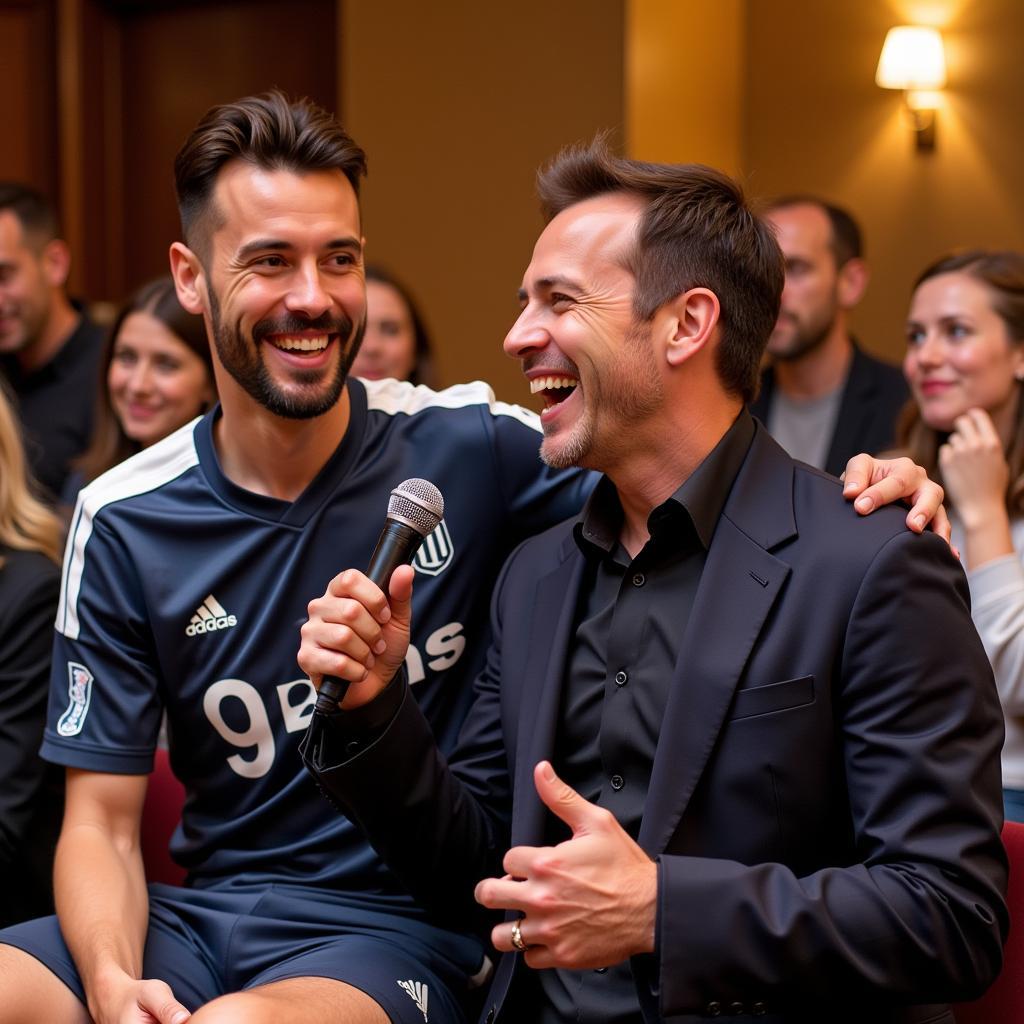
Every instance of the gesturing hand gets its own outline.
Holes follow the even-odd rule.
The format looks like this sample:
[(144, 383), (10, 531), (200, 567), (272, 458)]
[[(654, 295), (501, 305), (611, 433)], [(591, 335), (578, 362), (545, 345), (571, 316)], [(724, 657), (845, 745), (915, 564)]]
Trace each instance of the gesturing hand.
[[(615, 964), (635, 954), (653, 951), (657, 894), (657, 867), (608, 811), (588, 802), (556, 776), (550, 764), (543, 760), (534, 769), (534, 784), (543, 803), (572, 829), (572, 838), (553, 847), (514, 847), (504, 857), (505, 878), (484, 879), (476, 886), (475, 899), (487, 908), (520, 911), (520, 940), (530, 947), (524, 956), (529, 967), (595, 968)], [(492, 929), (492, 940), (497, 950), (512, 951), (514, 922), (505, 922)]]

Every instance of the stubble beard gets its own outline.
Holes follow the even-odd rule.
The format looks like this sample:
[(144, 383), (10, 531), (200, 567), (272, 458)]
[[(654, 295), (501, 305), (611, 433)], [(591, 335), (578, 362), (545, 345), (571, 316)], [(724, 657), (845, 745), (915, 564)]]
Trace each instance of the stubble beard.
[[(621, 354), (602, 384), (595, 373), (584, 395), (584, 407), (579, 419), (565, 440), (558, 444), (553, 437), (545, 437), (540, 448), (540, 458), (551, 469), (565, 469), (574, 467), (599, 468), (630, 449), (630, 434), (635, 425), (647, 419), (661, 407), (665, 389), (658, 375), (650, 340), (650, 326), (646, 323), (634, 323), (629, 329)], [(605, 410), (606, 421), (598, 431), (598, 412)]]
[[(210, 290), (210, 309), (214, 343), (220, 362), (232, 377), (254, 400), (273, 414), (288, 419), (311, 419), (327, 413), (338, 402), (365, 331), (365, 317), (354, 333), (352, 320), (343, 313), (335, 317), (325, 314), (315, 320), (297, 316), (261, 320), (252, 328), (250, 341), (245, 338), (240, 326), (223, 324), (219, 302), (215, 293)], [(337, 336), (341, 345), (343, 339), (350, 338), (349, 348), (336, 362), (331, 379), (323, 385), (323, 370), (295, 371), (292, 378), (299, 386), (296, 391), (286, 391), (274, 380), (260, 354), (260, 340), (270, 334), (288, 334), (314, 330)]]

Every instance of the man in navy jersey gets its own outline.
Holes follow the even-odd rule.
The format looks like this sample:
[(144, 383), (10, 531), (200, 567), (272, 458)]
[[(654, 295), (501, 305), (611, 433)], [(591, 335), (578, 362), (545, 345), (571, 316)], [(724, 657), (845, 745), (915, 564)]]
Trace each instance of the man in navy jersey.
[[(307, 602), (342, 566), (366, 563), (380, 529), (391, 488), (411, 476), (431, 479), (446, 497), (446, 515), (417, 560), (416, 626), (406, 660), (410, 680), (442, 748), (451, 748), (487, 645), (486, 599), (503, 559), (519, 541), (577, 510), (591, 484), (580, 472), (549, 470), (536, 458), (541, 435), (536, 416), (496, 401), (484, 385), (470, 384), (438, 393), (392, 381), (366, 383), (346, 378), (364, 319), (363, 243), (357, 196), (364, 154), (330, 118), (314, 106), (272, 94), (213, 109), (189, 138), (177, 159), (176, 177), (185, 241), (171, 247), (180, 300), (208, 323), (221, 406), (101, 478), (82, 493), (71, 528), (58, 618), (51, 707), (43, 754), (69, 768), (68, 806), (57, 861), (58, 916), (0, 934), (0, 1021), (178, 1023), (191, 1013), (198, 1022), (409, 1024), (462, 1021), (460, 1003), (488, 974), (481, 941), (431, 921), (348, 821), (329, 806), (303, 770), (297, 748), (315, 701), (311, 684), (296, 669), (295, 652)], [(166, 714), (172, 765), (189, 794), (172, 853), (189, 872), (188, 887), (145, 886), (138, 846), (140, 811), (162, 714)], [(916, 512), (934, 513), (937, 497), (925, 490)], [(905, 488), (881, 482), (879, 498)]]

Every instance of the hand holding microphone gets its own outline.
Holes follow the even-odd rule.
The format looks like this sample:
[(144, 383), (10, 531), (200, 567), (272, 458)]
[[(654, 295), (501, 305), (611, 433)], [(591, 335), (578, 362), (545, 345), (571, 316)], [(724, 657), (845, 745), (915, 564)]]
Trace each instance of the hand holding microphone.
[(385, 524), (365, 574), (349, 569), (332, 580), (325, 595), (309, 604), (309, 619), (302, 628), (302, 641), (298, 658), (300, 666), (312, 678), (322, 676), (316, 704), (318, 713), (335, 711), (353, 682), (370, 684), (359, 688), (358, 704), (366, 703), (384, 688), (401, 665), (408, 643), (411, 571), (396, 582), (396, 593), (391, 595), (389, 587), (394, 570), (411, 562), (424, 538), (436, 527), (443, 517), (443, 499), (437, 488), (427, 480), (409, 479), (392, 490)]

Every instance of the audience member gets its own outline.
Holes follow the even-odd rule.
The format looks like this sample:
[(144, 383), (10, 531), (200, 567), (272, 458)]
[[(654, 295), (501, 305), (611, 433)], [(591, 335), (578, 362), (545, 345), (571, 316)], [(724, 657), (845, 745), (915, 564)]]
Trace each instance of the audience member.
[(1006, 720), (1006, 740), (1001, 754), (1005, 810), (1007, 818), (1024, 822), (1024, 565), (1024, 403), (1020, 400), (1024, 373), (1024, 254), (977, 250), (944, 258), (928, 267), (917, 280), (908, 317), (904, 370), (915, 400), (900, 425), (900, 447), (944, 484), (951, 507), (955, 542), (961, 552), (970, 588), (972, 614), (992, 665)]
[(892, 446), (896, 421), (908, 394), (900, 370), (866, 354), (850, 335), (848, 317), (863, 296), (870, 275), (862, 254), (861, 231), (847, 211), (808, 195), (776, 200), (767, 211), (785, 259), (785, 280), (779, 316), (766, 347), (772, 361), (762, 374), (760, 393), (750, 408), (791, 456), (839, 476), (853, 454), (863, 451), (875, 453)]
[(142, 286), (120, 311), (109, 332), (101, 361), (95, 408), (93, 438), (65, 486), (64, 503), (72, 508), (81, 487), (137, 452), (155, 443), (207, 410), (215, 399), (210, 350), (202, 318), (185, 311), (179, 303), (172, 277), (166, 276)]
[[(593, 479), (577, 471), (549, 469), (538, 461), (539, 419), (473, 383), (438, 393), (392, 380), (365, 383), (348, 375), (366, 313), (358, 187), (365, 166), (362, 151), (323, 110), (274, 93), (211, 109), (186, 142), (175, 164), (185, 243), (172, 246), (172, 267), (181, 304), (207, 321), (220, 405), (190, 429), (180, 430), (97, 479), (80, 494), (65, 570), (44, 755), (69, 767), (68, 800), (55, 869), (60, 920), (45, 918), (0, 934), (0, 1021), (81, 1021), (87, 1010), (94, 1019), (179, 1023), (191, 1009), (198, 1022), (396, 1024), (464, 1020), (460, 1002), (487, 975), (481, 940), (423, 912), (354, 827), (324, 801), (302, 769), (297, 747), (316, 697), (308, 678), (296, 678), (294, 626), (335, 565), (365, 563), (377, 539), (391, 488), (410, 476), (433, 479), (448, 498), (444, 519), (418, 558), (417, 625), (407, 654), (410, 678), (441, 746), (451, 750), (487, 647), (486, 599), (503, 559), (523, 538), (577, 511)], [(161, 712), (166, 710), (171, 762), (189, 792), (173, 853), (190, 874), (188, 887), (145, 886), (136, 833)], [(885, 466), (863, 466), (862, 484), (880, 500), (898, 496)], [(920, 491), (916, 512), (934, 513), (937, 487)], [(67, 665), (80, 670), (68, 686)]]
[(53, 208), (39, 193), (23, 185), (0, 182), (0, 376), (5, 376), (14, 392), (32, 474), (46, 490), (49, 501), (54, 502), (60, 494), (73, 459), (85, 449), (91, 437), (93, 388), (102, 342), (101, 330), (70, 302), (64, 290), (71, 263), (67, 243), (60, 238)]
[(554, 467), (582, 466), (605, 472), (580, 516), (521, 545), (502, 570), (493, 601), (494, 642), (450, 768), (399, 672), (407, 647), (413, 572), (403, 565), (392, 578), (390, 601), (357, 570), (345, 571), (311, 607), (298, 662), (316, 683), (325, 672), (353, 683), (338, 714), (314, 713), (303, 750), (318, 779), (424, 905), (469, 926), (481, 906), (511, 914), (491, 932), (500, 960), (484, 1020), (549, 1024), (575, 1019), (623, 1024), (722, 1016), (788, 1022), (953, 1021), (945, 1001), (976, 995), (997, 974), (1007, 922), (999, 788), (1000, 711), (989, 667), (971, 620), (963, 574), (944, 542), (907, 533), (895, 509), (863, 521), (845, 507), (833, 480), (790, 459), (746, 411), (783, 286), (783, 262), (769, 229), (750, 214), (735, 183), (710, 169), (623, 161), (596, 147), (564, 154), (539, 180), (547, 221), (522, 282), (522, 312), (504, 344), (545, 396), (543, 458)]
[(45, 718), (52, 645), (52, 628), (59, 592), (60, 521), (33, 494), (28, 482), (20, 432), (4, 387), (0, 383), (0, 778), (0, 924), (5, 926), (53, 911), (51, 869), (62, 810), (63, 775), (38, 756)]
[(351, 372), (356, 376), (372, 380), (392, 378), (436, 388), (431, 342), (421, 314), (408, 289), (388, 272), (379, 267), (367, 266), (366, 271), (366, 327), (362, 343), (353, 363)]

